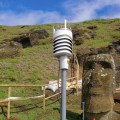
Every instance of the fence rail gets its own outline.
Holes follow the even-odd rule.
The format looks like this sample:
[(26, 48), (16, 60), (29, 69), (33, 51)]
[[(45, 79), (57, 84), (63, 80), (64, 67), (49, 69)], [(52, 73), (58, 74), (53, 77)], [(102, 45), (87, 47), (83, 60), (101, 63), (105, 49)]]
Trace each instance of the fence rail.
[[(57, 82), (59, 81), (55, 81), (54, 83), (46, 84), (40, 85), (26, 84), (27, 85), (23, 84), (0, 84), (0, 87), (8, 87), (8, 98), (6, 99), (0, 100), (0, 103), (7, 103), (7, 119), (11, 118), (10, 117), (10, 110), (11, 102), (16, 101), (22, 101), (26, 100), (41, 99), (42, 97), (43, 101), (43, 110), (45, 110), (45, 106), (46, 100), (50, 100), (49, 99), (56, 96), (60, 94), (61, 92), (54, 94), (50, 96), (46, 97), (45, 96), (46, 92), (45, 94), (45, 86), (54, 84), (55, 83), (59, 83)], [(43, 91), (42, 95), (38, 96), (30, 97), (25, 97), (27, 98), (23, 97), (11, 97), (12, 89), (12, 87), (43, 87)], [(67, 81), (73, 81), (73, 79), (76, 83), (75, 88), (78, 89), (78, 82), (77, 84), (78, 80), (77, 77), (70, 77), (72, 78), (68, 78)], [(77, 89), (76, 91), (78, 91)], [(78, 96), (78, 93), (77, 94)]]
[(118, 88), (117, 87), (116, 92), (120, 92), (120, 88)]

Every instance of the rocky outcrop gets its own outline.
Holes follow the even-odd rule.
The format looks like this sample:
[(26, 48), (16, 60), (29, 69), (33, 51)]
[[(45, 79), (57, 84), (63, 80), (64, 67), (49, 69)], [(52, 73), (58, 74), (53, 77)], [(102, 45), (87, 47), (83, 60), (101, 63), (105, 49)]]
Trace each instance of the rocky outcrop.
[(15, 57), (19, 54), (22, 47), (21, 44), (20, 44), (17, 42), (9, 41), (11, 42), (7, 42), (0, 44), (0, 58), (11, 58)]
[(87, 28), (91, 30), (96, 30), (97, 28), (97, 26), (88, 26)]
[(13, 41), (17, 42), (21, 44), (23, 48), (31, 47), (35, 45), (39, 45), (39, 43), (41, 39), (45, 39), (45, 38), (49, 37), (49, 33), (45, 30), (44, 29), (42, 30), (34, 30), (27, 33), (20, 34), (18, 37), (14, 38), (13, 37)]
[(117, 50), (116, 45), (110, 45), (106, 47), (98, 47), (100, 48), (96, 47), (92, 48), (93, 47), (83, 47), (79, 49), (78, 48), (76, 55), (77, 53), (77, 59), (78, 57), (79, 64), (83, 66), (83, 62), (86, 56), (88, 56), (94, 54), (95, 55), (103, 53), (106, 54), (111, 54), (114, 59), (115, 65), (116, 69), (115, 67), (116, 71), (116, 75), (115, 79), (117, 83), (118, 84), (116, 84), (118, 88), (120, 85), (120, 54)]
[(37, 45), (39, 45), (39, 43), (41, 39), (45, 39), (45, 38), (49, 37), (49, 33), (45, 30), (34, 30), (32, 31), (31, 31), (27, 33), (23, 33), (19, 35), (20, 36), (14, 38), (10, 40), (4, 40), (4, 42), (0, 43), (0, 58), (12, 58), (17, 56), (20, 52), (21, 48), (25, 48), (30, 47)]
[[(90, 40), (88, 39), (93, 38), (94, 40), (95, 36), (95, 32), (92, 30), (82, 27), (80, 28), (76, 27), (72, 29), (73, 32), (74, 44), (77, 45), (83, 44), (85, 40)], [(90, 28), (91, 28), (91, 27), (90, 26)]]
[(117, 87), (120, 87), (120, 40), (116, 40), (118, 41), (112, 42), (112, 43), (115, 50), (114, 54), (113, 55), (115, 61), (116, 69), (116, 77)]
[[(116, 87), (120, 87), (120, 54), (117, 48), (116, 48), (119, 44), (118, 45), (114, 44), (106, 47), (101, 47), (97, 48), (97, 47), (92, 48), (90, 47), (84, 47), (80, 48), (77, 52), (77, 56), (79, 63), (79, 64), (83, 70), (82, 74), (83, 78), (82, 77), (83, 81), (85, 78), (88, 82), (91, 74), (88, 75), (89, 72), (93, 72), (89, 69), (92, 68), (92, 63), (89, 63), (89, 61), (86, 67), (85, 66), (84, 62), (88, 60), (85, 58), (90, 58), (92, 59), (90, 56), (97, 56), (100, 54), (108, 54), (114, 58), (115, 70), (115, 75)], [(115, 93), (113, 97), (113, 93), (112, 95), (112, 102), (114, 98), (114, 104), (113, 108), (111, 105), (112, 111), (110, 110), (106, 111), (106, 113), (103, 113), (103, 111), (99, 113), (99, 112), (97, 113), (98, 117), (97, 115), (97, 120), (107, 120), (109, 117), (109, 120), (119, 120), (120, 118), (120, 93)], [(95, 95), (97, 91), (95, 90), (92, 98), (90, 96), (88, 90), (92, 84), (91, 85), (84, 88), (83, 86), (83, 88), (84, 94), (86, 90), (88, 93), (85, 98), (85, 96), (83, 96), (83, 101), (89, 99), (87, 103), (89, 103), (94, 102), (93, 105), (90, 106), (86, 109), (90, 109), (91, 107), (92, 112), (91, 113), (90, 111), (86, 112), (86, 114), (88, 118), (89, 119), (85, 119), (87, 120), (91, 119), (96, 116), (96, 112), (95, 114), (93, 111), (94, 110), (98, 112), (99, 107), (102, 107), (102, 105), (96, 107), (98, 109), (96, 110), (95, 110), (95, 104), (100, 103), (104, 104), (105, 103), (104, 107), (103, 108), (107, 109), (106, 105), (110, 107), (111, 106), (106, 104), (106, 103), (110, 103), (103, 100), (106, 100), (101, 98), (101, 97), (96, 98), (94, 97), (97, 95)], [(94, 73), (94, 76), (91, 76), (91, 79), (97, 79), (97, 71), (95, 75)], [(111, 115), (114, 117), (110, 119), (109, 116), (110, 114)], [(106, 76), (105, 72), (104, 72), (102, 76)], [(100, 70), (99, 66), (98, 65), (97, 69)], [(106, 87), (107, 89), (109, 85), (106, 85)], [(90, 71), (87, 73), (85, 71), (86, 68), (86, 71)], [(106, 66), (108, 65), (106, 64), (102, 64)], [(99, 93), (101, 90), (98, 89)], [(92, 60), (95, 61), (95, 58)], [(109, 88), (108, 94), (110, 90), (111, 91)], [(100, 60), (99, 57), (98, 58), (98, 60)], [(93, 98), (95, 98), (95, 99), (95, 101), (94, 100)], [(94, 82), (94, 83), (98, 84), (95, 82)], [(95, 70), (94, 67), (93, 69)], [(87, 105), (86, 102), (85, 104)], [(105, 68), (103, 69), (105, 70)], [(111, 98), (110, 96), (109, 98)]]
[(30, 33), (29, 36), (31, 43), (32, 46), (40, 44), (39, 43), (40, 39), (44, 39), (48, 37), (49, 37), (49, 33), (45, 30), (44, 29), (42, 30), (36, 30)]

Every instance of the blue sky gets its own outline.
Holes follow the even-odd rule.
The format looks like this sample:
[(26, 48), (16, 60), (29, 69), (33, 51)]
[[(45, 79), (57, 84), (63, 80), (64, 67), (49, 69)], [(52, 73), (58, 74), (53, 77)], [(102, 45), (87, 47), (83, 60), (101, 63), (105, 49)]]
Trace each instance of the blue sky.
[(71, 22), (77, 22), (94, 19), (99, 18), (120, 18), (120, 0), (0, 0), (0, 24), (3, 25), (25, 25), (44, 24), (48, 23), (63, 22), (65, 18), (66, 19)]

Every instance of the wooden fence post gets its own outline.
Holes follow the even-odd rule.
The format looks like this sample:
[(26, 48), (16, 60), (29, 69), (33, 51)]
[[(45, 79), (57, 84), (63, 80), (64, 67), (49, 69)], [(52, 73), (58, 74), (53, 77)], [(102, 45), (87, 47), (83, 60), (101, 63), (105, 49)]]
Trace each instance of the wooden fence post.
[(10, 117), (10, 103), (11, 91), (11, 87), (8, 87), (8, 106), (7, 115), (7, 119), (11, 118)]
[(78, 88), (79, 84), (78, 86), (79, 74), (79, 65), (77, 60), (77, 72), (76, 85), (76, 94), (78, 97)]
[(45, 112), (45, 85), (43, 88), (43, 96), (44, 94), (43, 101), (43, 109)]

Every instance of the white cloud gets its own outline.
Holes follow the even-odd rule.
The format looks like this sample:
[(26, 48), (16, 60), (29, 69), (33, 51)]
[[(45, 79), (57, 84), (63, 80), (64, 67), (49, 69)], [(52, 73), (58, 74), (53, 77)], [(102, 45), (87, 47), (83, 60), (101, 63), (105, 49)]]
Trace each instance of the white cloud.
[(5, 11), (7, 12), (0, 12), (0, 24), (7, 25), (24, 25), (26, 24), (31, 25), (41, 23), (48, 23), (57, 22), (61, 22), (62, 20), (61, 16), (56, 12), (51, 12), (35, 11), (31, 11), (23, 13), (20, 13), (18, 14), (14, 12), (10, 11)]
[[(63, 22), (65, 18), (70, 21), (75, 22), (87, 20), (97, 18), (120, 18), (120, 9), (118, 12), (115, 8), (110, 14), (111, 11), (107, 11), (107, 14), (105, 10), (104, 11), (105, 14), (104, 15), (100, 14), (97, 13), (98, 10), (103, 10), (105, 7), (110, 6), (120, 6), (120, 0), (73, 0), (65, 0), (67, 1), (63, 3), (63, 7), (65, 15), (61, 15), (58, 11), (54, 11), (50, 12), (40, 10), (24, 12), (22, 13), (16, 13), (13, 11), (1, 11), (0, 14), (0, 24), (9, 25), (21, 25), (30, 24), (28, 25), (43, 23), (50, 23), (59, 22)], [(0, 1), (0, 6), (2, 6), (2, 4)]]
[(114, 9), (111, 16), (109, 14), (111, 13), (106, 14), (106, 16), (101, 15), (97, 14), (98, 9), (99, 10), (102, 10), (103, 8), (111, 5), (111, 6), (115, 5), (114, 6), (118, 5), (116, 6), (120, 6), (120, 0), (90, 0), (92, 1), (84, 0), (76, 0), (74, 1), (70, 0), (66, 2), (65, 1), (64, 8), (67, 10), (69, 17), (70, 15), (71, 21), (81, 21), (97, 18), (111, 18), (120, 17), (119, 13), (120, 11), (118, 11)]

